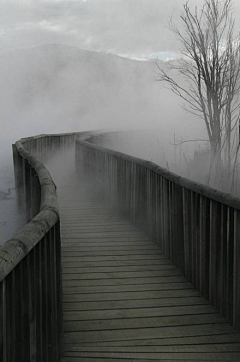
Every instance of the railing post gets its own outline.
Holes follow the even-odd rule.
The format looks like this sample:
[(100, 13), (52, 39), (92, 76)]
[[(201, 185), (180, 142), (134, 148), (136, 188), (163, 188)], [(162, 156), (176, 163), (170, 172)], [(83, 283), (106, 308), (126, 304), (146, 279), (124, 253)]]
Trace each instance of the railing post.
[(47, 247), (47, 237), (45, 236), (42, 241), (42, 251), (41, 260), (43, 268), (42, 271), (42, 323), (42, 327), (43, 349), (43, 361), (48, 361), (49, 359), (49, 347), (48, 349), (49, 343), (49, 321), (50, 315), (49, 317), (48, 300), (48, 295), (49, 291), (48, 284), (49, 274), (47, 259), (48, 258)]
[(185, 266), (185, 259), (184, 246), (183, 217), (183, 211), (184, 213), (183, 204), (183, 188), (175, 184), (174, 186), (173, 184), (173, 215), (174, 213), (173, 220), (173, 262), (184, 274)]
[(54, 234), (55, 238), (55, 242), (56, 264), (56, 275), (57, 283), (56, 281), (57, 291), (57, 305), (58, 335), (58, 352), (59, 356), (62, 356), (63, 352), (63, 342), (62, 344), (63, 338), (62, 334), (63, 332), (63, 320), (62, 299), (62, 276), (61, 255), (61, 250), (60, 229), (60, 221), (58, 221), (54, 228), (55, 228), (55, 232)]
[(3, 283), (0, 283), (0, 361), (3, 361), (3, 333), (4, 329), (3, 318), (3, 307), (4, 309), (3, 302)]
[(1, 282), (0, 305), (1, 309), (0, 314), (1, 312), (0, 317), (1, 326), (0, 333), (1, 340), (0, 349), (0, 355), (2, 359), (3, 362), (7, 362), (7, 322), (6, 317), (7, 319), (6, 308), (6, 282), (4, 279), (2, 283)]
[(25, 168), (24, 166), (25, 174), (25, 195), (26, 201), (25, 199), (26, 208), (26, 212), (27, 222), (29, 222), (31, 220), (32, 216), (32, 208), (31, 189), (31, 180), (30, 176), (31, 168), (27, 161), (28, 160), (24, 160)]
[(18, 357), (20, 362), (30, 362), (30, 332), (29, 319), (30, 321), (29, 315), (30, 311), (29, 294), (29, 277), (30, 279), (29, 271), (30, 273), (29, 266), (29, 258), (27, 255), (24, 260), (19, 264), (20, 272), (20, 310), (20, 319), (21, 327), (20, 334), (21, 345), (20, 343), (21, 349), (20, 356)]
[(240, 330), (240, 213), (239, 211), (235, 209), (234, 212), (234, 251), (233, 272), (233, 325), (236, 329)]
[(38, 353), (38, 358), (39, 362), (44, 362), (43, 355), (43, 325), (42, 321), (43, 317), (43, 300), (42, 302), (43, 296), (42, 298), (43, 290), (43, 285), (42, 278), (43, 280), (42, 259), (42, 241), (37, 245), (36, 250), (36, 254), (35, 258), (36, 266), (36, 275), (37, 283), (36, 300), (35, 298), (36, 304), (36, 334), (37, 346), (36, 346)]
[(37, 311), (36, 307), (37, 301), (37, 291), (38, 287), (37, 272), (36, 247), (31, 252), (31, 258), (29, 258), (29, 269), (30, 273), (29, 280), (29, 293), (30, 315), (30, 362), (35, 362), (37, 359)]
[(17, 203), (19, 212), (21, 212), (23, 211), (24, 199), (24, 178), (22, 166), (22, 158), (17, 150), (16, 145), (14, 144), (12, 145), (13, 157), (14, 166), (15, 182), (16, 193), (17, 199)]
[(11, 273), (7, 279), (11, 278), (11, 300), (9, 301), (11, 305), (11, 315), (10, 317), (12, 321), (11, 322), (11, 331), (12, 329), (11, 336), (11, 342), (12, 360), (16, 361), (18, 357), (17, 355), (16, 342), (17, 338), (16, 337), (16, 317), (18, 310), (19, 291), (17, 282), (16, 281), (16, 270), (14, 269)]

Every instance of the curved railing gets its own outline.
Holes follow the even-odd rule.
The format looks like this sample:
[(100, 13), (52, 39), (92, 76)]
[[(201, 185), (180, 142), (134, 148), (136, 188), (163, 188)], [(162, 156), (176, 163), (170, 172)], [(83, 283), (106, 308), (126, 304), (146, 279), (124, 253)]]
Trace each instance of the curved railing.
[(19, 211), (24, 214), (27, 224), (0, 248), (0, 361), (7, 362), (26, 362), (30, 361), (53, 362), (59, 361), (62, 354), (62, 299), (61, 276), (61, 257), (59, 211), (55, 184), (43, 163), (47, 161), (62, 149), (74, 146), (74, 141), (85, 133), (70, 133), (72, 134), (49, 135), (42, 135), (23, 139), (13, 144), (14, 165)]
[(146, 232), (157, 242), (164, 253), (202, 293), (234, 326), (235, 328), (240, 329), (240, 200), (230, 195), (191, 181), (167, 171), (153, 163), (102, 147), (98, 144), (104, 144), (104, 134), (76, 141), (76, 164), (80, 175), (88, 174), (96, 177), (99, 187), (108, 200), (113, 204), (135, 224)]
[(221, 313), (239, 329), (240, 293), (239, 289), (240, 281), (240, 203), (239, 199), (185, 179), (171, 173), (152, 163), (113, 151), (91, 143), (98, 140), (97, 136), (92, 137), (90, 132), (55, 135), (43, 135), (20, 140), (13, 146), (16, 187), (20, 208), (26, 215), (27, 224), (0, 248), (0, 361), (6, 362), (59, 361), (62, 353), (62, 318), (61, 261), (59, 215), (55, 184), (43, 163), (63, 149), (72, 147), (76, 140), (76, 163), (79, 173), (97, 176), (97, 182), (108, 199), (135, 224), (146, 231), (160, 246), (162, 250), (183, 272), (188, 278)]

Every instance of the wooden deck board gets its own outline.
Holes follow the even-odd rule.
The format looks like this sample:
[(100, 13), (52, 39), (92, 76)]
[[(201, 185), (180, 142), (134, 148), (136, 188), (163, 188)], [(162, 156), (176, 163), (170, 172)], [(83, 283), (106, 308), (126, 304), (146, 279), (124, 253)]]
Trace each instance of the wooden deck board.
[(100, 198), (93, 192), (86, 191), (86, 186), (75, 182), (59, 189), (61, 220), (63, 282), (64, 347), (65, 353), (62, 362), (123, 361), (165, 361), (169, 362), (180, 361), (240, 361), (240, 335), (232, 328), (185, 278), (178, 269), (169, 262), (154, 243), (143, 233), (100, 202)]

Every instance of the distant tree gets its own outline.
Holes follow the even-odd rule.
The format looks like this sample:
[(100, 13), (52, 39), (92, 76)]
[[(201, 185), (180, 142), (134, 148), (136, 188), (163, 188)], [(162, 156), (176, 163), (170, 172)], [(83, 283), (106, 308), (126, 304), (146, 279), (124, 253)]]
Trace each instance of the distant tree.
[(173, 92), (183, 99), (186, 103), (185, 109), (204, 120), (210, 144), (212, 157), (216, 165), (222, 162), (227, 166), (230, 173), (231, 163), (236, 164), (236, 152), (238, 151), (239, 137), (238, 133), (239, 125), (240, 54), (240, 39), (239, 35), (235, 36), (234, 27), (232, 0), (204, 0), (203, 5), (199, 12), (197, 6), (193, 11), (189, 9), (188, 1), (183, 7), (184, 10), (181, 18), (183, 25), (183, 30), (173, 23), (172, 18), (169, 25), (170, 28), (180, 41), (182, 47), (181, 52), (183, 57), (179, 61), (169, 65), (170, 69), (177, 70), (183, 77), (183, 82), (179, 82), (171, 77), (171, 73), (163, 69), (158, 64), (159, 72), (159, 80), (167, 82)]

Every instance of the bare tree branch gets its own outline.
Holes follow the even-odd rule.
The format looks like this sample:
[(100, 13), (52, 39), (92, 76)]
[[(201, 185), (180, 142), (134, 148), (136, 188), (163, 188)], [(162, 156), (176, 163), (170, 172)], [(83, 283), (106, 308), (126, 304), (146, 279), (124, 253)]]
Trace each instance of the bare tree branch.
[[(168, 69), (164, 68), (157, 64), (159, 72), (158, 80), (166, 83), (175, 95), (180, 97), (185, 103), (184, 109), (204, 120), (211, 148), (212, 158), (216, 164), (221, 164), (222, 153), (226, 154), (226, 159), (230, 166), (233, 159), (236, 166), (237, 162), (232, 156), (233, 151), (238, 153), (239, 96), (240, 86), (240, 35), (235, 36), (235, 22), (233, 18), (233, 11), (232, 0), (205, 0), (200, 12), (196, 6), (194, 10), (190, 9), (188, 2), (184, 4), (181, 18), (185, 31), (180, 30), (171, 18), (169, 24), (169, 28), (178, 38), (182, 47), (183, 59), (174, 64), (170, 64)], [(178, 71), (182, 77), (181, 83), (172, 77), (172, 71)]]

